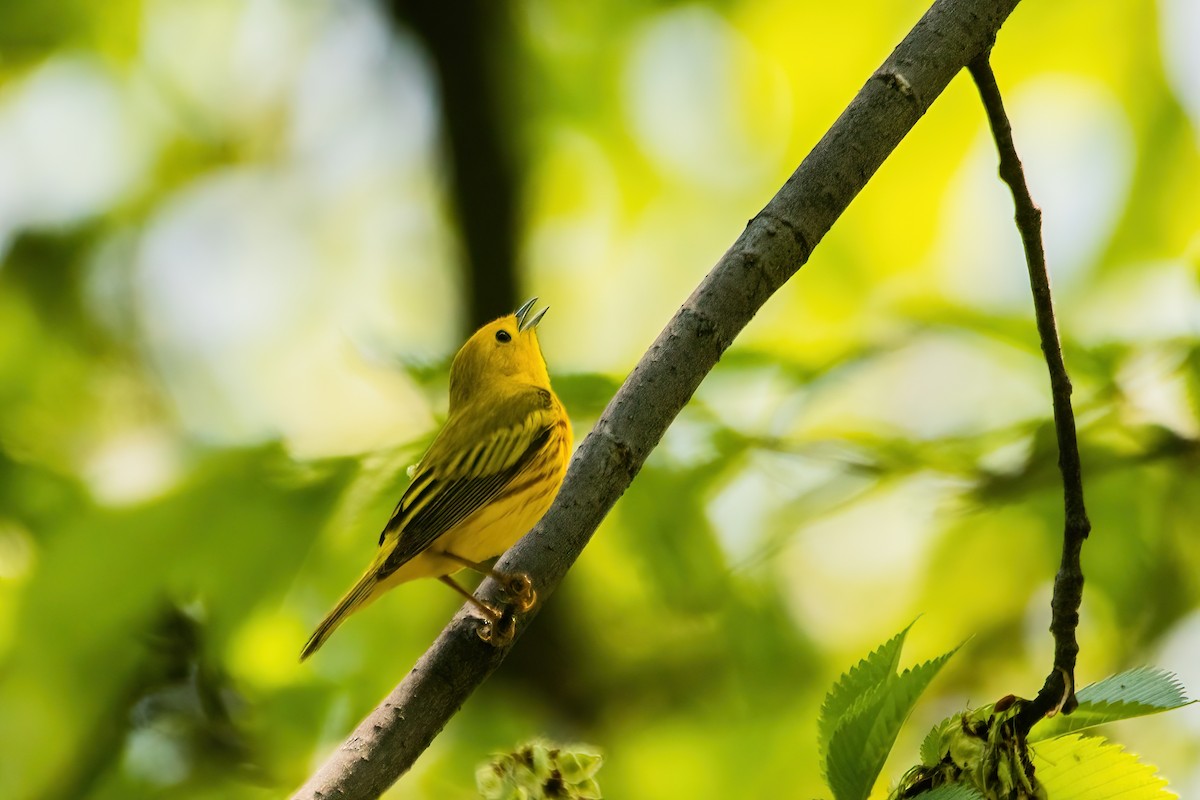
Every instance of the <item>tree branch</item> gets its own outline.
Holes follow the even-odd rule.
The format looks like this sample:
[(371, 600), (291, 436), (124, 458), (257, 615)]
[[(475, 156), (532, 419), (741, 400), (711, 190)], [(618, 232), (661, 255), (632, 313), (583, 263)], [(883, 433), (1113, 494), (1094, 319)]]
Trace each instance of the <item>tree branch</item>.
[[(499, 561), (498, 569), (529, 573), (544, 604), (583, 549), (604, 516), (624, 492), (673, 419), (736, 336), (768, 298), (806, 262), (812, 250), (882, 163), (959, 71), (987, 48), (1019, 0), (937, 0), (866, 84), (771, 201), (754, 219), (682, 306), (626, 380), (577, 451), (556, 501), (540, 523)], [(297, 800), (376, 797), (407, 770), (473, 692), (499, 665), (508, 651), (485, 643), (476, 636), (477, 621), (463, 608), (405, 678), (294, 796)], [(486, 602), (503, 603), (498, 587), (488, 578), (477, 592)], [(528, 617), (518, 620), (518, 635), (528, 623)]]
[(1035, 699), (1018, 717), (1018, 727), (1026, 733), (1039, 719), (1060, 709), (1069, 714), (1077, 705), (1074, 690), (1074, 672), (1079, 648), (1076, 637), (1084, 579), (1080, 560), (1081, 548), (1091, 528), (1085, 509), (1080, 460), (1071, 398), (1072, 388), (1064, 361), (1056, 324), (1041, 233), (1041, 211), (1033, 202), (1012, 137), (1011, 128), (989, 60), (989, 53), (985, 52), (972, 61), (969, 68), (980, 94), (999, 153), (999, 175), (1011, 190), (1015, 209), (1015, 220), (1022, 239), (1033, 297), (1037, 329), (1050, 377), (1053, 413), (1059, 452), (1059, 464), (1063, 480), (1065, 519), (1061, 564), (1053, 587), (1051, 631), (1056, 643), (1053, 668)]

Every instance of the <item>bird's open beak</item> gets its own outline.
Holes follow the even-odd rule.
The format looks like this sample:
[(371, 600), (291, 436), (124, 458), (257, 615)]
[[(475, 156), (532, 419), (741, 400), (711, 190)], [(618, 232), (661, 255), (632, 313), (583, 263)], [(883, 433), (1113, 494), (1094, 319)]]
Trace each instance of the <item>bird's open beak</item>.
[(529, 300), (514, 312), (519, 324), (519, 332), (524, 332), (537, 326), (548, 310), (548, 306), (529, 318), (530, 311), (538, 299), (536, 296)]

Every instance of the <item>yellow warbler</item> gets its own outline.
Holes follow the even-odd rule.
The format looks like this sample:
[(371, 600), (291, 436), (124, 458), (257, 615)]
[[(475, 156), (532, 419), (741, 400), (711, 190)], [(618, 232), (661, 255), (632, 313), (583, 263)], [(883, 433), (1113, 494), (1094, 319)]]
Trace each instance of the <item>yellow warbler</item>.
[(302, 651), (301, 661), (313, 654), (345, 618), (396, 585), (416, 578), (437, 576), (481, 609), (492, 625), (480, 632), (487, 637), (501, 618), (501, 612), (477, 600), (449, 576), (464, 567), (494, 576), (522, 611), (531, 607), (537, 597), (527, 575), (501, 575), (480, 563), (504, 552), (533, 526), (548, 509), (561, 484), (570, 455), (572, 432), (566, 411), (553, 391), (535, 330), (547, 309), (530, 316), (536, 296), (515, 312), (481, 327), (457, 352), (450, 371), (448, 420), (413, 472), (412, 479), (381, 534), (377, 555), (359, 580), (317, 627)]

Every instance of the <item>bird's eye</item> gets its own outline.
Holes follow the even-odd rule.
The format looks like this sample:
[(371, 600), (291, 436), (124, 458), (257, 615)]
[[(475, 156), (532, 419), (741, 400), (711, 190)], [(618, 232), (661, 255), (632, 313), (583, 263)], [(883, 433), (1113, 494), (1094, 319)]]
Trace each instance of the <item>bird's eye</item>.
[(495, 337), (497, 341), (503, 343), (507, 343), (511, 341), (511, 335), (505, 330), (501, 329), (496, 332)]

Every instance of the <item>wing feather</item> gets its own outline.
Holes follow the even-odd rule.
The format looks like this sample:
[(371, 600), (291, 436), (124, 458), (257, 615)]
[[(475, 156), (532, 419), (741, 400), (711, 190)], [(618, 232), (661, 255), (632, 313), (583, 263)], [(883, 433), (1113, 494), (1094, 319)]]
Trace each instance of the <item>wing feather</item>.
[(529, 465), (548, 442), (554, 420), (544, 407), (539, 407), (515, 424), (497, 429), (469, 450), (450, 458), (439, 457), (437, 440), (422, 461), (417, 474), (396, 507), (380, 538), (381, 547), (390, 540), (396, 541), (378, 575), (382, 579), (426, 549), (439, 537), (494, 499)]

